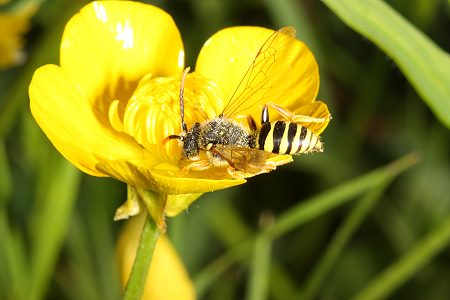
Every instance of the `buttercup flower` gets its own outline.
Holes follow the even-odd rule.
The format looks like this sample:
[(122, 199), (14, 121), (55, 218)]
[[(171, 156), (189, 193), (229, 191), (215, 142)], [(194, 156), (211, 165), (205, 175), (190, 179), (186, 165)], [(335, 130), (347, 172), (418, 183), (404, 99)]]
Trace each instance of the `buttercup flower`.
[[(25, 55), (22, 49), (23, 45), (22, 36), (28, 31), (30, 18), (33, 16), (37, 9), (37, 5), (33, 2), (26, 3), (27, 4), (7, 12), (0, 12), (0, 68), (6, 68), (23, 62), (25, 58)], [(9, 1), (2, 1), (0, 4), (4, 4)]]
[[(245, 183), (245, 178), (234, 178), (223, 168), (213, 168), (203, 171), (186, 172), (180, 164), (182, 148), (178, 140), (166, 141), (168, 136), (182, 134), (180, 111), (180, 77), (185, 67), (183, 46), (179, 32), (171, 17), (159, 8), (141, 3), (122, 1), (106, 1), (89, 3), (67, 23), (61, 43), (60, 66), (46, 64), (35, 72), (29, 90), (31, 111), (37, 122), (60, 153), (79, 169), (93, 176), (109, 176), (128, 183), (129, 189), (128, 200), (142, 198), (144, 193), (154, 191), (163, 196), (156, 210), (172, 216), (183, 210), (202, 193), (221, 189)], [(271, 44), (259, 58), (264, 59), (263, 64), (252, 64), (256, 55), (266, 41), (277, 34), (272, 30), (259, 27), (233, 27), (219, 31), (204, 44), (196, 63), (194, 71), (186, 76), (184, 84), (184, 103), (185, 119), (188, 130), (195, 123), (213, 119), (221, 114), (250, 67), (256, 82), (262, 81), (262, 86), (240, 85), (250, 91), (249, 104), (255, 96), (278, 105), (294, 113), (324, 120), (323, 122), (303, 124), (318, 136), (328, 124), (329, 114), (326, 104), (315, 100), (319, 85), (318, 67), (313, 55), (301, 41), (292, 38), (284, 49)], [(262, 105), (249, 105), (237, 116), (232, 116), (231, 120), (242, 123), (242, 116), (251, 116), (259, 127)], [(115, 216), (121, 218), (136, 214), (139, 210), (138, 201), (128, 201)], [(273, 161), (289, 162), (290, 156), (278, 155)], [(271, 121), (283, 118), (278, 113), (271, 111)], [(146, 203), (151, 212), (155, 203)]]
[[(166, 235), (161, 235), (156, 244), (151, 264), (148, 273), (142, 299), (147, 300), (170, 300), (179, 299), (188, 300), (195, 299), (195, 290), (183, 263)], [(121, 282), (125, 286), (132, 268), (138, 245), (142, 226), (145, 219), (144, 214), (140, 214), (139, 216), (128, 221), (120, 235), (117, 247), (117, 256)]]

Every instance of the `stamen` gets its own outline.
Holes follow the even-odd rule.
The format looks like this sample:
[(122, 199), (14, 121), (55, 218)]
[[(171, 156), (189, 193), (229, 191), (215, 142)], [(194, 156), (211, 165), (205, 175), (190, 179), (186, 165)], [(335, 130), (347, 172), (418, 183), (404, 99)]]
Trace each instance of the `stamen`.
[[(111, 125), (115, 130), (124, 132), (133, 137), (139, 144), (148, 149), (157, 145), (164, 155), (179, 159), (181, 154), (180, 143), (168, 143), (164, 146), (168, 136), (179, 136), (185, 133), (179, 131), (182, 125), (180, 106), (180, 77), (153, 78), (146, 76), (141, 81), (126, 106), (122, 121), (118, 111), (119, 101), (115, 100), (110, 104), (108, 115)], [(184, 105), (184, 114), (187, 130), (191, 127), (193, 123), (211, 119), (218, 115), (219, 111), (223, 106), (220, 92), (214, 83), (194, 73), (185, 74), (183, 99)]]
[(120, 118), (118, 110), (119, 106), (119, 100), (113, 100), (109, 108), (108, 115), (111, 126), (117, 131), (122, 132), (124, 131), (123, 123), (121, 119)]

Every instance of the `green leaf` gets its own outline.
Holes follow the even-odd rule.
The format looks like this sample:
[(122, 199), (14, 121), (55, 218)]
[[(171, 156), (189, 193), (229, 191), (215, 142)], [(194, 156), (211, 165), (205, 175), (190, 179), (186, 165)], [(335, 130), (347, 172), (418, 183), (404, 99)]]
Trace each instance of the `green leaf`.
[(395, 11), (382, 1), (376, 0), (362, 0), (358, 1), (350, 0), (322, 0), (340, 19), (353, 29), (374, 43), (391, 57), (414, 87), (419, 94), (441, 122), (450, 128), (450, 56), (431, 40)]

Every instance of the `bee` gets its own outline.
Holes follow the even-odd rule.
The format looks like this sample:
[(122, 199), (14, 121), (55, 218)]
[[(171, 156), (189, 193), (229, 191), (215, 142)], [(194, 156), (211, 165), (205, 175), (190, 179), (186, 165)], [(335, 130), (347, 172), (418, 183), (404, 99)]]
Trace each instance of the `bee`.
[[(272, 71), (277, 72), (275, 63), (277, 55), (281, 57), (289, 52), (289, 48), (295, 38), (295, 29), (291, 27), (284, 27), (274, 33), (265, 41), (222, 113), (213, 119), (194, 123), (189, 130), (184, 119), (184, 82), (190, 68), (186, 68), (182, 75), (179, 94), (181, 123), (182, 134), (176, 135), (170, 135), (163, 142), (174, 139), (182, 141), (182, 161), (186, 166), (182, 168), (182, 172), (201, 171), (213, 167), (226, 167), (230, 175), (234, 178), (250, 177), (258, 174), (270, 172), (278, 166), (292, 161), (291, 155), (319, 151), (323, 151), (323, 145), (319, 137), (308, 128), (300, 124), (326, 122), (327, 118), (315, 118), (303, 115), (297, 115), (278, 105), (266, 101), (265, 97), (272, 87), (271, 77), (265, 75)], [(252, 115), (241, 115), (244, 111), (262, 104), (261, 119), (261, 125), (258, 129)], [(284, 120), (271, 122), (269, 116), (269, 107), (282, 116)], [(238, 118), (246, 118), (247, 126), (234, 120)]]

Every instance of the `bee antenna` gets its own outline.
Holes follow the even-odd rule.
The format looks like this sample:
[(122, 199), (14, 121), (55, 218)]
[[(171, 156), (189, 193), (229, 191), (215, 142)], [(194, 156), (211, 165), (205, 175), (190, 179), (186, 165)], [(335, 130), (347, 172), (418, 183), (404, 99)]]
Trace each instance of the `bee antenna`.
[(185, 79), (188, 73), (189, 73), (190, 67), (187, 67), (183, 72), (181, 77), (180, 90), (179, 99), (180, 97), (180, 109), (181, 123), (182, 131), (186, 133), (187, 131), (187, 126), (184, 119), (184, 89)]
[(171, 135), (167, 136), (162, 142), (165, 147), (166, 143), (170, 141), (170, 140), (177, 139), (181, 141), (184, 141), (184, 136), (176, 135)]

